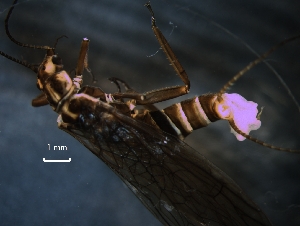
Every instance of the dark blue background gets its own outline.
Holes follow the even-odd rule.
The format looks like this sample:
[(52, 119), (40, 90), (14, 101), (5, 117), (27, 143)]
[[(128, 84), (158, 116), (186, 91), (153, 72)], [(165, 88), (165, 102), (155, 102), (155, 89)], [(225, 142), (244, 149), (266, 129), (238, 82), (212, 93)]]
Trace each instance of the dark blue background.
[[(40, 93), (36, 88), (36, 76), (31, 71), (0, 56), (0, 225), (161, 225), (158, 221), (149, 213), (114, 173), (78, 142), (67, 134), (57, 128), (56, 121), (57, 116), (49, 106), (38, 108), (31, 107), (31, 100)], [(113, 92), (116, 88), (106, 79), (113, 76), (124, 79), (135, 89), (141, 92), (182, 83), (168, 63), (161, 51), (152, 57), (146, 57), (158, 51), (159, 46), (151, 30), (149, 13), (143, 6), (146, 0), (124, 1), (116, 0), (58, 1), (22, 1), (15, 10), (10, 22), (11, 32), (16, 39), (25, 43), (41, 45), (53, 45), (57, 37), (64, 34), (70, 38), (60, 40), (56, 50), (62, 58), (67, 71), (75, 68), (82, 37), (87, 37), (91, 40), (90, 47), (90, 66), (98, 80), (97, 86), (101, 87), (107, 92)], [(164, 107), (181, 100), (208, 92), (217, 92), (231, 77), (256, 57), (247, 48), (233, 37), (202, 17), (206, 17), (223, 26), (260, 53), (282, 40), (298, 33), (300, 24), (299, 1), (257, 1), (201, 1), (197, 0), (173, 1), (151, 0), (157, 19), (157, 24), (167, 37), (173, 49), (189, 75), (191, 82), (191, 91), (189, 95), (157, 105)], [(226, 122), (217, 122), (207, 128), (194, 132), (186, 141), (234, 179), (265, 212), (270, 218), (274, 225), (300, 225), (300, 220), (300, 166), (300, 155), (279, 152), (262, 147), (250, 141), (238, 142), (230, 132)], [(252, 134), (259, 138), (277, 145), (300, 149), (299, 134), (299, 112), (282, 86), (271, 72), (263, 65), (259, 65), (248, 73), (232, 88), (231, 92), (237, 92), (265, 107), (262, 117), (262, 128)], [(269, 61), (283, 77), (298, 100), (300, 99), (299, 80), (300, 66), (300, 42), (298, 41), (284, 47), (269, 57)], [(21, 48), (9, 41), (2, 26), (0, 30), (0, 50), (31, 63), (41, 63), (45, 51)], [(0, 1), (0, 22), (4, 20), (11, 1)], [(71, 163), (45, 163), (41, 160), (45, 157), (49, 159), (59, 159), (72, 158)], [(48, 144), (68, 146), (68, 151), (48, 151)], [(84, 79), (86, 83), (90, 83), (91, 79), (88, 74)], [(173, 32), (169, 21), (176, 27)]]

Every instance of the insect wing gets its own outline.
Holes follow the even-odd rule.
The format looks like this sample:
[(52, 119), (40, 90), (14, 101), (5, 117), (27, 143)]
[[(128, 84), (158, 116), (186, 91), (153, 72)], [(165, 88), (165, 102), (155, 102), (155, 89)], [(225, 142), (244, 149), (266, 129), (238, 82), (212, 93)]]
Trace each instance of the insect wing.
[(235, 182), (198, 152), (193, 149), (183, 142), (169, 134), (163, 132), (123, 114), (107, 104), (100, 101), (94, 111), (87, 107), (81, 112), (79, 122), (73, 126), (61, 128), (77, 139), (112, 169), (135, 194), (150, 211), (165, 225), (201, 225), (205, 224), (214, 225), (271, 225), (268, 219), (260, 209), (242, 191)]

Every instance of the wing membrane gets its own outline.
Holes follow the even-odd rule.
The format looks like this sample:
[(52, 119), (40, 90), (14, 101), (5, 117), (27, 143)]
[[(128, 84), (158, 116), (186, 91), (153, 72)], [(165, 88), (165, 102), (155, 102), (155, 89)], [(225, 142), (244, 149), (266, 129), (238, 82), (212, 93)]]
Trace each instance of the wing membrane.
[(87, 107), (81, 113), (77, 124), (67, 127), (60, 127), (78, 140), (111, 168), (135, 194), (150, 211), (165, 225), (258, 225), (272, 225), (264, 214), (233, 180), (199, 153), (183, 142), (169, 134), (163, 132), (123, 114), (107, 104), (99, 101), (96, 108), (91, 110)]

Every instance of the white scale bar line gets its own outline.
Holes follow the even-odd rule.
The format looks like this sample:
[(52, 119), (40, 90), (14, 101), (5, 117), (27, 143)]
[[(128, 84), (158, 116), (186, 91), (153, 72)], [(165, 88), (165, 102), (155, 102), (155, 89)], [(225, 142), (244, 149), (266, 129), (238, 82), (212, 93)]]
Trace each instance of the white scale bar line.
[(47, 160), (44, 158), (43, 157), (43, 162), (71, 162), (71, 158), (68, 159), (70, 160)]

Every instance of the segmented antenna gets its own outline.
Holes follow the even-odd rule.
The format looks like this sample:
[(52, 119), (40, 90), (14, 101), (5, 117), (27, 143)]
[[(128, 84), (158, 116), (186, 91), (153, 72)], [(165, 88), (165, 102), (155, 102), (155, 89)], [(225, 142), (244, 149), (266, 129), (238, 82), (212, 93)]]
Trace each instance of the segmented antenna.
[[(10, 33), (8, 23), (9, 25), (9, 20), (12, 13), (15, 5), (17, 4), (18, 0), (14, 0), (9, 10), (5, 20), (5, 30), (7, 35), (11, 41), (20, 46), (25, 47), (37, 49), (41, 49), (48, 50), (48, 53), (46, 54), (53, 54), (55, 48), (47, 46), (39, 46), (27, 44), (22, 43), (13, 38), (13, 37)], [(13, 61), (26, 67), (37, 73), (38, 70), (37, 66), (30, 64), (15, 58), (1, 51), (0, 50), (0, 54), (8, 59)], [(56, 46), (58, 39), (57, 40), (54, 46)]]
[(36, 73), (38, 72), (37, 67), (35, 65), (29, 64), (13, 57), (1, 51), (0, 50), (0, 55), (1, 55), (7, 58), (8, 59), (13, 61), (26, 67), (30, 69)]
[[(180, 10), (183, 10), (193, 14), (201, 18), (219, 29), (223, 31), (230, 36), (235, 39), (243, 45), (251, 52), (257, 57), (261, 56), (247, 43), (242, 39), (226, 28), (220, 24), (213, 20), (203, 15), (196, 12), (195, 12), (189, 8), (180, 8)], [(285, 82), (281, 76), (267, 61), (263, 61), (263, 62), (275, 75), (279, 81), (283, 86), (286, 90), (288, 94), (291, 98), (297, 107), (299, 112), (300, 112), (300, 105), (286, 83)]]
[(50, 50), (54, 50), (54, 48), (53, 47), (45, 46), (40, 46), (29, 44), (25, 44), (20, 42), (13, 38), (13, 37), (10, 33), (8, 25), (10, 17), (13, 11), (14, 7), (18, 1), (19, 0), (14, 0), (13, 4), (12, 5), (9, 10), (5, 20), (5, 30), (7, 35), (11, 41), (20, 46), (30, 48), (39, 49)]
[(61, 35), (63, 36), (58, 37), (55, 42), (53, 49), (55, 49), (57, 45), (59, 40), (63, 38), (67, 38), (69, 37), (65, 35)]
[(219, 96), (220, 96), (226, 92), (231, 86), (233, 86), (236, 81), (248, 71), (261, 62), (272, 53), (277, 49), (282, 46), (299, 38), (300, 38), (300, 35), (296, 35), (281, 42), (274, 46), (255, 60), (248, 64), (245, 68), (240, 71), (229, 81), (225, 84), (219, 92)]
[[(218, 96), (221, 97), (221, 95), (225, 93), (231, 86), (233, 86), (236, 81), (248, 71), (261, 62), (272, 53), (277, 49), (282, 46), (299, 38), (300, 38), (300, 35), (296, 35), (281, 42), (274, 46), (255, 60), (250, 63), (243, 69), (239, 72), (228, 82), (227, 82), (219, 92)], [(281, 151), (288, 152), (296, 153), (300, 153), (300, 150), (295, 150), (288, 148), (284, 148), (272, 145), (260, 140), (253, 137), (241, 131), (235, 124), (233, 120), (229, 120), (230, 125), (237, 133), (254, 142), (262, 145), (269, 148)], [(259, 113), (258, 118), (260, 115)]]
[(248, 139), (263, 146), (273, 149), (286, 152), (296, 153), (300, 153), (300, 150), (295, 150), (288, 148), (284, 148), (272, 145), (255, 138), (251, 136), (246, 134), (240, 130), (238, 128), (235, 124), (233, 120), (228, 120), (231, 127), (238, 133)]

